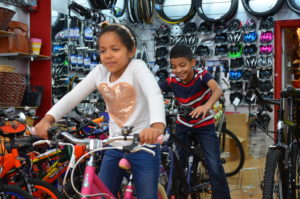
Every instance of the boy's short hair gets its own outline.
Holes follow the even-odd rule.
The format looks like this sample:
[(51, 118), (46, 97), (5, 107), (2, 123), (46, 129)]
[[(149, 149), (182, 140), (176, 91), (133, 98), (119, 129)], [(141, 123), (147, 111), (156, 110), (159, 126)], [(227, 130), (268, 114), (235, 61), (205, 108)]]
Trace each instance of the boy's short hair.
[(175, 58), (179, 58), (183, 57), (189, 60), (192, 60), (194, 58), (191, 48), (185, 45), (176, 45), (171, 49), (170, 54), (170, 59)]

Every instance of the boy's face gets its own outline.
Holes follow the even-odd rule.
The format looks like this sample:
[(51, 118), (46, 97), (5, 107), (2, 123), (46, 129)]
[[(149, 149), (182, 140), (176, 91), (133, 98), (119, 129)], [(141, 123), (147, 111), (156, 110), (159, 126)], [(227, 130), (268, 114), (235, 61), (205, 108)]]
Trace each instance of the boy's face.
[(195, 66), (196, 60), (194, 59), (190, 60), (184, 57), (180, 57), (178, 58), (171, 58), (170, 60), (172, 72), (184, 83), (186, 83), (190, 82), (193, 78), (194, 75), (193, 68)]

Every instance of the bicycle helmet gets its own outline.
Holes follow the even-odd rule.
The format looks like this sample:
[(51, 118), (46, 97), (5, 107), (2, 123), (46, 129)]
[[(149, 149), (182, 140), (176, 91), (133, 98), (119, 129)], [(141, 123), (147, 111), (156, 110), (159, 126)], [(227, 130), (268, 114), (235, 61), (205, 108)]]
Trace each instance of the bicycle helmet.
[(252, 45), (246, 46), (244, 48), (244, 52), (243, 50), (244, 55), (249, 56), (255, 55), (257, 51), (257, 48), (255, 44), (250, 44)]
[(165, 25), (166, 24), (161, 24), (157, 30), (156, 31), (156, 35), (160, 37), (163, 36), (168, 36), (170, 34), (170, 30), (169, 26)]
[(243, 29), (245, 33), (252, 32), (256, 30), (256, 23), (254, 19), (247, 19), (243, 26)]
[(266, 54), (267, 55), (272, 53), (273, 49), (273, 48), (272, 44), (268, 44), (270, 45), (260, 45), (259, 50), (260, 54)]
[(257, 38), (257, 32), (253, 31), (255, 32), (251, 32), (244, 34), (244, 35), (243, 39), (245, 43), (252, 43), (256, 42)]
[(238, 82), (231, 81), (230, 84), (230, 90), (234, 91), (243, 90), (243, 82), (241, 81), (236, 81)]
[(158, 71), (157, 71), (155, 76), (159, 78), (159, 80), (163, 80), (167, 78), (169, 75), (167, 71), (168, 70), (162, 69)]
[(228, 27), (228, 31), (232, 33), (234, 32), (238, 32), (241, 31), (241, 30), (243, 26), (242, 27), (242, 22), (238, 19), (234, 19), (230, 21), (227, 26)]
[(247, 68), (256, 68), (257, 64), (257, 61), (256, 56), (251, 56), (253, 57), (246, 58), (245, 64)]
[(246, 80), (250, 80), (251, 77), (253, 72), (251, 70), (247, 69), (244, 70), (243, 79)]
[(272, 69), (260, 69), (259, 72), (259, 78), (262, 79), (270, 79), (273, 74)]
[(237, 70), (230, 70), (229, 73), (229, 79), (232, 80), (240, 80), (243, 76), (243, 72), (244, 74), (243, 70), (239, 69)]
[(180, 25), (176, 24), (172, 26), (171, 29), (171, 33), (169, 33), (173, 36), (181, 36), (183, 32), (182, 27), (181, 29)]
[(203, 21), (205, 22), (203, 22), (199, 25), (198, 32), (202, 34), (211, 34), (213, 30), (213, 24), (209, 22)]
[(259, 29), (263, 31), (265, 30), (269, 30), (273, 28), (274, 26), (273, 16), (272, 18), (271, 16), (266, 18), (261, 20), (260, 24)]
[(273, 39), (273, 32), (271, 31), (265, 31), (267, 32), (262, 32), (260, 36), (260, 42), (263, 43), (270, 43)]
[(167, 62), (166, 58), (162, 58), (160, 59), (156, 59), (156, 65), (160, 66), (160, 68), (164, 68), (168, 66), (168, 60)]
[(164, 57), (168, 55), (168, 49), (165, 47), (159, 47), (161, 48), (157, 48), (155, 52), (156, 58), (160, 57)]
[(227, 34), (226, 33), (222, 33), (220, 34), (216, 34), (214, 39), (215, 41), (215, 43), (226, 43), (227, 41)]
[(234, 69), (235, 68), (241, 68), (244, 64), (244, 60), (241, 56), (241, 58), (231, 59), (230, 62), (230, 68)]
[(226, 45), (218, 45), (220, 46), (216, 46), (215, 49), (215, 55), (218, 56), (226, 56), (228, 52), (228, 46)]
[(246, 94), (245, 95), (245, 102), (249, 104), (254, 104), (255, 102), (255, 100), (256, 98), (254, 93), (253, 90), (247, 90)]
[(197, 24), (194, 22), (189, 22), (187, 23), (186, 23), (183, 29), (183, 33), (188, 34), (195, 34), (197, 30)]
[(205, 57), (210, 55), (210, 50), (208, 46), (200, 45), (196, 48), (195, 53), (195, 54), (201, 57)]
[(236, 44), (238, 45), (233, 45), (229, 47), (228, 52), (228, 57), (232, 58), (236, 58), (241, 57), (243, 50), (243, 48), (241, 44)]
[(155, 40), (155, 44), (158, 45), (164, 45), (162, 46), (167, 45), (169, 44), (169, 37), (167, 36), (164, 36), (160, 37), (156, 37)]
[(238, 92), (233, 92), (235, 93), (231, 93), (229, 99), (230, 97), (230, 101), (232, 105), (233, 104), (235, 100), (239, 100), (237, 105), (239, 105), (243, 99), (243, 94)]
[(220, 34), (221, 33), (226, 33), (228, 30), (226, 23), (222, 22), (217, 22), (215, 23), (214, 24), (214, 33)]
[(240, 32), (234, 32), (236, 33), (232, 33), (228, 34), (227, 42), (228, 41), (230, 43), (239, 43), (240, 42), (242, 37), (242, 33)]
[(258, 61), (258, 66), (263, 67), (268, 67), (273, 65), (273, 58), (270, 56), (265, 57), (263, 56), (259, 56)]
[(273, 85), (271, 81), (269, 80), (262, 80), (260, 81), (259, 82), (259, 90), (262, 92), (271, 92), (273, 88)]

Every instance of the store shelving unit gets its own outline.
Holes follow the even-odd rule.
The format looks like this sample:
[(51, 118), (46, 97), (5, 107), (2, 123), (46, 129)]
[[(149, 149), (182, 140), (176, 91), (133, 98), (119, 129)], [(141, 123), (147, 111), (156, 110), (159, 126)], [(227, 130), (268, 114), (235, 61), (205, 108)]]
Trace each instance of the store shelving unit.
[(27, 53), (17, 52), (8, 52), (6, 53), (0, 53), (0, 57), (4, 57), (19, 58), (31, 59), (32, 61), (35, 60), (49, 60), (50, 58), (49, 56), (43, 55), (36, 55)]

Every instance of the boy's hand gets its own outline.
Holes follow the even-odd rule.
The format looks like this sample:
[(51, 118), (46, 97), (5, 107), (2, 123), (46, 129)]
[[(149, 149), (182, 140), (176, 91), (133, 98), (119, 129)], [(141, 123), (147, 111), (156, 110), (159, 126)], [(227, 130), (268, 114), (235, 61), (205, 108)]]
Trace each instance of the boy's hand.
[(200, 115), (202, 119), (206, 117), (207, 114), (211, 108), (209, 106), (203, 105), (201, 106), (200, 106), (194, 109), (189, 115), (193, 118), (198, 118)]
[(146, 128), (142, 130), (139, 137), (140, 137), (140, 140), (141, 144), (147, 143), (148, 144), (156, 144), (158, 141), (158, 137), (163, 134), (163, 130), (156, 128)]

